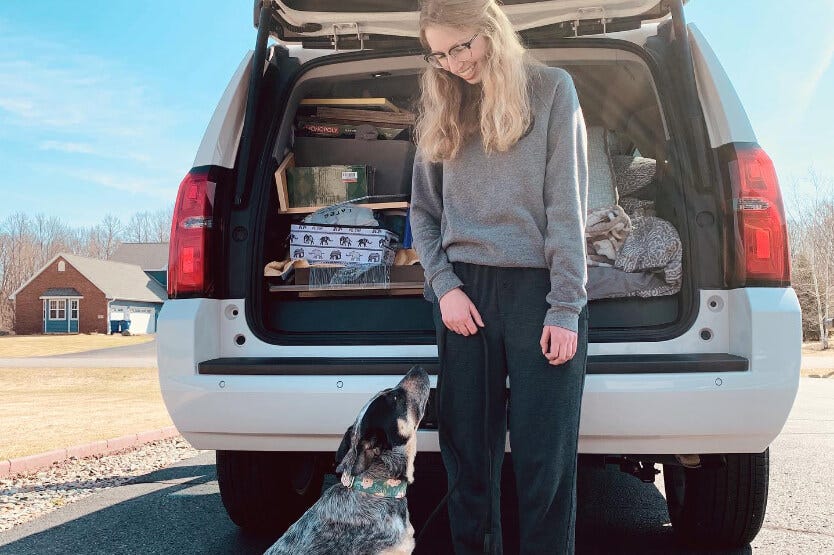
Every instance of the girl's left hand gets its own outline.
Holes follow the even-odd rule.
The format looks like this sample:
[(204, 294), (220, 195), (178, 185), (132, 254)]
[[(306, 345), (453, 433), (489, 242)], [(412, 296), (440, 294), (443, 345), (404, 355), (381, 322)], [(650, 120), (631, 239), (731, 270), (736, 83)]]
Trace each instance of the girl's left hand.
[(548, 360), (550, 364), (555, 366), (565, 363), (570, 360), (575, 356), (577, 348), (577, 333), (567, 329), (557, 326), (544, 326), (540, 342), (543, 354)]

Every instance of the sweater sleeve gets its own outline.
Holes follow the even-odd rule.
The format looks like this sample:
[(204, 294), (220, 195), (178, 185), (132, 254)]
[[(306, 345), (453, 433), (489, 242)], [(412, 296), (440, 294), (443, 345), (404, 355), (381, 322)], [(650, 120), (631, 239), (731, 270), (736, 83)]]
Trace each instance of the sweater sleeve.
[(453, 289), (461, 286), (462, 282), (454, 272), (442, 245), (441, 222), (443, 208), (442, 187), (442, 167), (440, 163), (429, 163), (424, 161), (418, 149), (414, 162), (412, 178), (412, 191), (410, 213), (410, 222), (413, 239), (413, 245), (419, 256), (426, 275), (427, 282), (438, 299)]
[(576, 332), (578, 328), (578, 316), (587, 301), (586, 284), (587, 279), (585, 229), (588, 176), (587, 153), (587, 137), (584, 119), (572, 79), (566, 71), (559, 69), (549, 121), (544, 189), (544, 199), (547, 221), (547, 230), (545, 240), (545, 259), (550, 269), (551, 289), (546, 299), (550, 307), (545, 316), (544, 325), (556, 325)]

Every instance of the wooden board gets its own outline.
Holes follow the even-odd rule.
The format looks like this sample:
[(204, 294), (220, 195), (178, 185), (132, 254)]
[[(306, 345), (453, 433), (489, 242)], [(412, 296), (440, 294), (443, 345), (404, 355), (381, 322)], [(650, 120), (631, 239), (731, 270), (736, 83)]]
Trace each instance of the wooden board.
[(359, 97), (355, 98), (308, 98), (301, 100), (300, 105), (317, 106), (332, 106), (379, 109), (391, 112), (400, 112), (399, 108), (386, 98), (366, 98)]
[(275, 173), (275, 177), (279, 206), (279, 213), (289, 209), (289, 201), (288, 188), (286, 174), (286, 168), (295, 167), (294, 160), (294, 155), (291, 151), (281, 163)]
[(348, 121), (375, 124), (402, 125), (414, 125), (416, 121), (416, 117), (413, 113), (404, 111), (395, 113), (362, 109), (336, 108), (335, 107), (321, 106), (316, 109), (316, 119), (330, 119), (336, 121)]
[[(375, 210), (394, 209), (407, 209), (410, 204), (406, 201), (396, 201), (398, 202), (374, 203), (355, 203), (355, 205)], [(284, 209), (279, 209), (278, 214), (308, 214), (327, 207), (325, 206), (316, 206), (314, 207), (296, 207)]]
[(351, 287), (312, 287), (308, 285), (273, 285), (268, 288), (271, 293), (297, 293), (299, 297), (327, 297), (350, 296), (377, 295), (402, 296), (423, 294), (424, 286), (423, 282), (391, 282), (390, 284), (366, 285)]

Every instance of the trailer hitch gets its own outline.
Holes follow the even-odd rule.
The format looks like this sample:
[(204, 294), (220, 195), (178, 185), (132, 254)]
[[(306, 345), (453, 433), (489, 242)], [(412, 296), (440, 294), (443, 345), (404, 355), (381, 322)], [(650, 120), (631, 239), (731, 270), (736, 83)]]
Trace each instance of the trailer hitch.
[(635, 460), (623, 457), (619, 462), (619, 467), (621, 471), (632, 475), (636, 477), (645, 483), (654, 483), (656, 475), (660, 474), (660, 470), (656, 468), (654, 463), (646, 463), (640, 460)]

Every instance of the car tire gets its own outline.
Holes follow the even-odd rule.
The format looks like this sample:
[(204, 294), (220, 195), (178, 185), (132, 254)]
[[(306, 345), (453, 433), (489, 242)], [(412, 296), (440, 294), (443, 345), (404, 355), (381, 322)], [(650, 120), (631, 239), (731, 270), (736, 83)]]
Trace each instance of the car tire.
[(693, 546), (715, 548), (739, 548), (747, 545), (755, 538), (762, 525), (766, 508), (769, 480), (769, 448), (762, 453), (754, 454), (725, 454), (726, 464), (714, 467), (692, 469), (664, 463), (664, 481), (668, 511), (675, 534), (682, 543)]
[(242, 529), (256, 531), (283, 532), (303, 514), (319, 497), (323, 483), (324, 471), (320, 464), (320, 458), (311, 453), (290, 453), (243, 451), (216, 451), (217, 478), (222, 502), (231, 520)]

